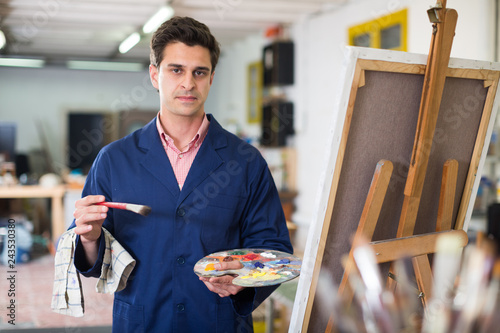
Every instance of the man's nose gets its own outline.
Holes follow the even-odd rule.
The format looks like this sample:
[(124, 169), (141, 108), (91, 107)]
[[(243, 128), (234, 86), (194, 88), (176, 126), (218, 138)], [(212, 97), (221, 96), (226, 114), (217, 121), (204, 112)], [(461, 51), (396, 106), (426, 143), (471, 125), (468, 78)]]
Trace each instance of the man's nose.
[(182, 88), (186, 90), (192, 90), (195, 85), (194, 78), (192, 73), (187, 73), (184, 77), (182, 83)]

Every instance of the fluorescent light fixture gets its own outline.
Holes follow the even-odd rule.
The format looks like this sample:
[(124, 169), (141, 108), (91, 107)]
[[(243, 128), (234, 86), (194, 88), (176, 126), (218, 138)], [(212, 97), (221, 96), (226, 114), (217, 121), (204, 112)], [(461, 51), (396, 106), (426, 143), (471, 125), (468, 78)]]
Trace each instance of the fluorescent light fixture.
[(4, 33), (1, 29), (0, 32), (0, 49), (2, 49), (6, 44), (6, 38)]
[(144, 65), (141, 63), (119, 62), (114, 62), (92, 61), (82, 61), (72, 60), (66, 62), (67, 68), (71, 69), (88, 70), (116, 71), (141, 71), (144, 69)]
[(40, 68), (44, 66), (45, 62), (45, 60), (39, 59), (17, 58), (4, 58), (0, 57), (0, 66), (15, 67)]
[(119, 46), (119, 52), (123, 54), (127, 52), (139, 42), (141, 37), (140, 38), (140, 34), (138, 32), (134, 32), (122, 42)]
[(142, 29), (144, 33), (150, 33), (156, 30), (162, 23), (171, 18), (174, 16), (174, 10), (171, 6), (167, 5), (162, 7), (161, 7), (158, 12), (155, 13), (144, 25)]

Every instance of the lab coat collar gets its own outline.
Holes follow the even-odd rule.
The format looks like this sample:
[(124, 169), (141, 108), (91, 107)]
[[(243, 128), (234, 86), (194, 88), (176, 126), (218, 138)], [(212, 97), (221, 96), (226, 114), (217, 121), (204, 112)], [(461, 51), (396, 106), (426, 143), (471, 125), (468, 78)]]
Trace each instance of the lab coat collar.
[(156, 118), (146, 125), (139, 134), (138, 146), (146, 152), (144, 158), (141, 162), (142, 166), (146, 169), (162, 183), (176, 199), (178, 206), (212, 173), (224, 163), (223, 159), (217, 151), (226, 147), (228, 143), (225, 130), (220, 125), (211, 114), (206, 114), (210, 124), (207, 135), (194, 160), (181, 192), (179, 188), (170, 163), (162, 145), (156, 127)]

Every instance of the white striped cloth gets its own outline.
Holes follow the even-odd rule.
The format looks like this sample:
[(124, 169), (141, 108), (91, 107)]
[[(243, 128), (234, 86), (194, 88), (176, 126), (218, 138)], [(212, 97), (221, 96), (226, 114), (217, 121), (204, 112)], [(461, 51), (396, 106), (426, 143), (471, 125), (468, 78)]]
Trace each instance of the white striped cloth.
[[(76, 317), (82, 317), (84, 313), (84, 301), (80, 277), (74, 265), (74, 256), (76, 241), (76, 235), (72, 228), (63, 234), (60, 239), (55, 257), (55, 273), (51, 308), (55, 312)], [(106, 245), (100, 277), (96, 285), (96, 291), (99, 293), (106, 293), (110, 294), (125, 288), (128, 278), (135, 266), (136, 262), (134, 258), (125, 250), (105, 228), (103, 228)]]

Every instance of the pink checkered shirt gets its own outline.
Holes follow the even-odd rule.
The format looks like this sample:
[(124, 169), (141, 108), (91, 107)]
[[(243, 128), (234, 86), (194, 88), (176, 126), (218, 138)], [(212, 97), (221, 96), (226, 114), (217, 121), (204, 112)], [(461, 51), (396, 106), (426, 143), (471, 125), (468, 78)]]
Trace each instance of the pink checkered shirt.
[(156, 122), (157, 127), (163, 146), (172, 166), (176, 178), (180, 189), (182, 189), (190, 168), (203, 141), (208, 131), (208, 128), (210, 123), (205, 115), (202, 123), (196, 134), (186, 147), (181, 151), (175, 146), (172, 138), (166, 134), (161, 124), (159, 114), (158, 114)]

